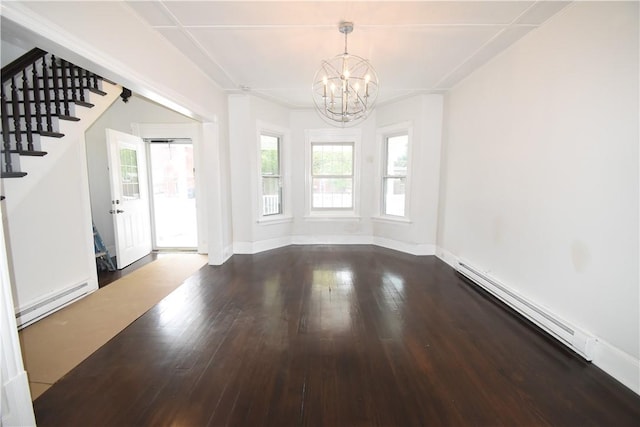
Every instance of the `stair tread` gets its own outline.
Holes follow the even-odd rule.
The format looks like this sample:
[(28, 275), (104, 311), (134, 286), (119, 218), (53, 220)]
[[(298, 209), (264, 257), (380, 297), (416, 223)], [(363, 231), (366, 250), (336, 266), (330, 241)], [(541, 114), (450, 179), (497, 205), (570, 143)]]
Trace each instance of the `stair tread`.
[[(61, 120), (72, 121), (80, 121), (80, 118), (72, 116), (62, 115), (58, 115), (52, 112), (51, 117), (56, 117)], [(31, 116), (32, 120), (37, 120), (37, 119), (34, 112)], [(23, 118), (27, 117), (23, 114), (21, 114), (17, 117), (22, 118)], [(46, 114), (44, 113), (40, 116), (44, 119), (46, 119)], [(8, 117), (12, 118), (15, 117), (11, 114), (8, 114)]]
[[(8, 152), (18, 154), (26, 156), (37, 156), (39, 157), (44, 156), (48, 153), (44, 151), (28, 150), (11, 150)], [(6, 152), (2, 149), (2, 153)]]
[[(70, 103), (74, 103), (77, 105), (85, 106), (86, 107), (91, 108), (95, 105), (94, 104), (76, 99), (69, 99), (68, 102)], [(25, 104), (25, 100), (18, 100), (17, 102), (20, 104)], [(35, 100), (29, 100), (29, 104), (35, 104)], [(61, 104), (65, 102), (62, 98), (60, 101)], [(51, 103), (53, 106), (54, 102), (52, 99)], [(41, 99), (40, 103), (45, 103)], [(8, 102), (12, 102), (10, 99)]]
[(85, 107), (90, 108), (94, 107), (94, 104), (85, 101), (77, 100), (69, 100), (69, 102), (72, 102), (76, 104), (77, 105)]
[(99, 95), (103, 96), (107, 95), (107, 92), (101, 90), (96, 88), (88, 88), (89, 91)]
[[(42, 131), (32, 130), (31, 133), (34, 134), (38, 134), (42, 136), (44, 136), (56, 138), (60, 138), (64, 137), (64, 133), (46, 131)], [(18, 133), (22, 134), (26, 134), (29, 133), (25, 130), (22, 130)], [(12, 134), (16, 134), (16, 132), (15, 131), (11, 131), (8, 133)]]
[(43, 131), (39, 133), (42, 136), (46, 136), (56, 138), (60, 138), (64, 137), (64, 134), (59, 132), (55, 132)]
[(60, 120), (73, 121), (80, 121), (80, 118), (73, 116), (63, 115), (59, 115), (61, 116), (57, 116)]
[(0, 176), (0, 178), (18, 178), (26, 176), (28, 174), (25, 172), (2, 172)]

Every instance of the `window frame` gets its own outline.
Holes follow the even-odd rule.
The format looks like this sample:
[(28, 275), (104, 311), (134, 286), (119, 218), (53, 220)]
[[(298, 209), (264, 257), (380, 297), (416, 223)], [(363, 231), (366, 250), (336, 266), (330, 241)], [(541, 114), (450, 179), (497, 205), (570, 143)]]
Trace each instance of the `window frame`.
[[(316, 219), (320, 220), (329, 219), (359, 219), (360, 195), (360, 159), (361, 129), (307, 129), (305, 133), (306, 144), (305, 145), (305, 191), (306, 219)], [(352, 146), (352, 208), (313, 208), (313, 173), (312, 169), (313, 153), (313, 145), (348, 145)], [(328, 175), (322, 175), (321, 177), (328, 178), (333, 177)], [(341, 178), (346, 177), (343, 175), (334, 177)]]
[[(411, 222), (410, 217), (410, 211), (412, 163), (413, 128), (411, 122), (403, 122), (393, 125), (379, 128), (377, 132), (379, 159), (376, 197), (377, 215), (373, 216), (376, 219), (394, 222)], [(405, 175), (390, 175), (387, 173), (388, 169), (388, 140), (394, 137), (401, 136), (407, 135), (407, 169)], [(385, 184), (388, 179), (404, 178), (405, 191), (404, 210), (404, 216), (385, 213), (385, 203), (386, 199)]]
[[(257, 174), (257, 185), (256, 194), (257, 210), (256, 208), (257, 223), (275, 223), (288, 222), (292, 220), (291, 211), (291, 191), (289, 165), (290, 163), (290, 154), (289, 149), (290, 131), (284, 128), (268, 124), (261, 122), (257, 122), (256, 142)], [(278, 138), (278, 155), (279, 175), (280, 203), (280, 213), (264, 215), (263, 188), (263, 180), (265, 176), (262, 171), (262, 135)], [(277, 175), (266, 175), (270, 179)]]

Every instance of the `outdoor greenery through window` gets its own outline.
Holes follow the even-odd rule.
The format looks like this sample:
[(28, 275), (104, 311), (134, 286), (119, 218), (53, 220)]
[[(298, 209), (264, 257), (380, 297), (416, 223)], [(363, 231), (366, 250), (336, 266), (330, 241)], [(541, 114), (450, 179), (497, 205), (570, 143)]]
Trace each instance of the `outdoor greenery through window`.
[(407, 176), (408, 154), (408, 134), (385, 137), (384, 158), (385, 156), (382, 187), (383, 193), (382, 208), (384, 215), (405, 216), (406, 180)]
[(282, 205), (281, 166), (281, 149), (280, 144), (281, 138), (272, 135), (260, 134), (260, 141), (261, 165), (262, 187), (262, 215), (265, 216), (283, 214)]
[(312, 164), (311, 171), (312, 198), (311, 209), (353, 209), (354, 163), (354, 143), (311, 143)]

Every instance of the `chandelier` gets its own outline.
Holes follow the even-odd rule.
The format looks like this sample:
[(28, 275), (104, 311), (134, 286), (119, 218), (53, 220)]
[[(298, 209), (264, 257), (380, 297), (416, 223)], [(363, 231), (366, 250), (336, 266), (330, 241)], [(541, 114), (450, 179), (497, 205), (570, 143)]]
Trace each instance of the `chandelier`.
[(339, 31), (345, 35), (345, 44), (344, 53), (327, 60), (322, 61), (320, 69), (315, 74), (312, 89), (314, 103), (318, 112), (324, 119), (333, 124), (337, 123), (342, 126), (349, 126), (365, 119), (374, 106), (378, 91), (378, 80), (376, 72), (368, 61), (358, 56), (349, 54), (347, 50), (347, 35), (353, 31), (353, 22), (340, 22)]

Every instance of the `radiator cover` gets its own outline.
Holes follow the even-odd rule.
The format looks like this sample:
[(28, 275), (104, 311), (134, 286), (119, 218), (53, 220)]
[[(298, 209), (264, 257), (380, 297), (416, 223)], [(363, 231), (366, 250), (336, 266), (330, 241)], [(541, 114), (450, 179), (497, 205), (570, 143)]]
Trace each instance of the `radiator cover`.
[(550, 311), (528, 299), (506, 285), (491, 277), (487, 274), (472, 266), (466, 261), (458, 259), (457, 271), (472, 282), (485, 290), (503, 302), (547, 333), (589, 362), (593, 359), (593, 350), (597, 342), (595, 337), (571, 324)]

